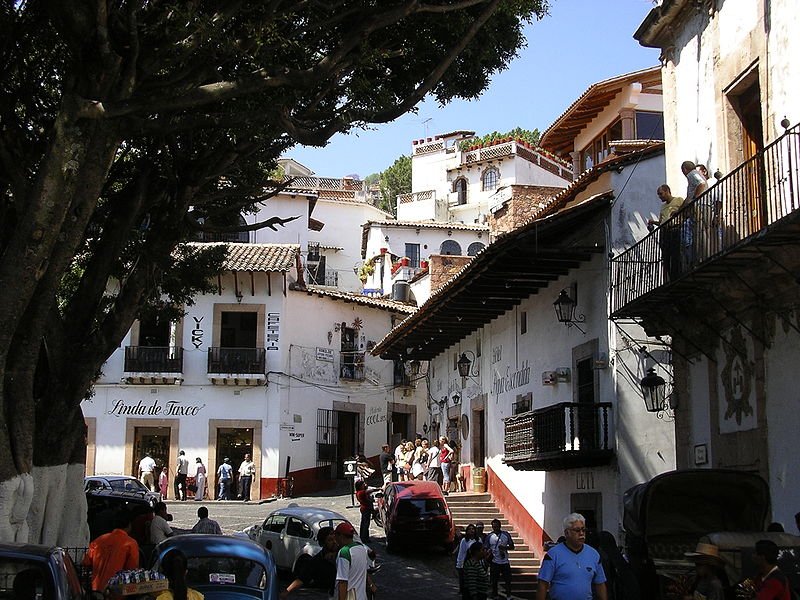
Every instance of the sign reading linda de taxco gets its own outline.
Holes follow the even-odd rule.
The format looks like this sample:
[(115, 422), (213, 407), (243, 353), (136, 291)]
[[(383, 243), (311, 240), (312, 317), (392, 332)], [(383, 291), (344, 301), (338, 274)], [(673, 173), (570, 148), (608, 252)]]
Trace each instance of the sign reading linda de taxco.
[(135, 415), (142, 416), (197, 416), (206, 405), (193, 405), (173, 400), (162, 402), (157, 399), (147, 403), (139, 400), (134, 403), (127, 403), (121, 399), (117, 399), (112, 401), (112, 406), (108, 414), (119, 416)]

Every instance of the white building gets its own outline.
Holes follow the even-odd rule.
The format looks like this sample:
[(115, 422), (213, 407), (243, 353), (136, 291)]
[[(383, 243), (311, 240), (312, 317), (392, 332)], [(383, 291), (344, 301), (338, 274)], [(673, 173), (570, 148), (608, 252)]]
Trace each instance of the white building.
[[(650, 367), (665, 376), (668, 372), (667, 348), (631, 323), (610, 324), (609, 256), (647, 233), (646, 224), (660, 208), (654, 191), (664, 180), (663, 142), (615, 139), (610, 151), (568, 187), (545, 201), (512, 193), (488, 223), (493, 227), (517, 215), (532, 215), (526, 221), (503, 228), (507, 230), (428, 299), (417, 312), (395, 328), (373, 351), (383, 357), (429, 360), (431, 419), (461, 446), (461, 470), (468, 482), (476, 467), (486, 467), (491, 496), (527, 542), (540, 554), (544, 540), (560, 536), (562, 519), (570, 510), (582, 512), (591, 525), (620, 536), (622, 524), (622, 494), (630, 487), (674, 466), (674, 433), (671, 423), (646, 412), (640, 383)], [(626, 97), (636, 78), (646, 78), (649, 94), (658, 95), (657, 70), (653, 69), (594, 85), (602, 94), (585, 93), (548, 131), (548, 139), (564, 139), (571, 131), (573, 145), (565, 152), (581, 152), (587, 131), (600, 131), (618, 117), (615, 96)], [(553, 306), (557, 301), (575, 309), (568, 323), (559, 322)]]
[[(679, 167), (687, 160), (705, 164), (719, 178), (706, 193), (672, 217), (677, 226), (693, 225), (693, 256), (676, 276), (667, 278), (659, 260), (659, 231), (654, 232), (614, 259), (614, 318), (638, 320), (649, 332), (672, 339), (674, 370), (673, 393), (676, 423), (677, 463), (680, 468), (726, 468), (759, 473), (768, 483), (772, 498), (770, 519), (789, 525), (800, 504), (800, 466), (791, 452), (800, 423), (792, 365), (797, 363), (800, 346), (796, 275), (800, 270), (797, 223), (800, 218), (800, 138), (798, 134), (800, 81), (800, 40), (797, 35), (800, 17), (795, 0), (716, 2), (664, 1), (650, 12), (634, 36), (645, 46), (662, 48), (665, 130), (668, 181), (680, 193), (687, 185)], [(643, 263), (643, 255), (657, 259)]]
[[(326, 268), (338, 264), (354, 278), (352, 259), (360, 254), (360, 221), (386, 215), (360, 199), (355, 184), (334, 180), (316, 181), (317, 189), (298, 178), (291, 187), (268, 201), (262, 213), (245, 217), (248, 223), (275, 217), (282, 219), (273, 232), (261, 230), (244, 235), (254, 241), (228, 243), (228, 252), (217, 293), (199, 295), (179, 322), (136, 322), (120, 347), (108, 360), (94, 388), (94, 396), (82, 404), (89, 430), (87, 472), (136, 474), (138, 462), (147, 450), (174, 478), (178, 452), (182, 448), (190, 459), (192, 476), (196, 457), (200, 457), (212, 475), (226, 456), (237, 466), (246, 452), (253, 455), (257, 472), (252, 498), (273, 495), (287, 474), (293, 478), (295, 493), (327, 487), (341, 472), (342, 460), (360, 451), (374, 458), (385, 441), (410, 436), (423, 427), (426, 416), (413, 379), (390, 362), (370, 357), (368, 350), (398, 321), (414, 310), (412, 306), (345, 291), (351, 286), (340, 279), (338, 287), (306, 285), (306, 272), (330, 257)], [(212, 247), (216, 242), (200, 242), (189, 246), (196, 249)], [(214, 498), (213, 474), (209, 481), (209, 495)], [(273, 243), (263, 243), (273, 233)]]

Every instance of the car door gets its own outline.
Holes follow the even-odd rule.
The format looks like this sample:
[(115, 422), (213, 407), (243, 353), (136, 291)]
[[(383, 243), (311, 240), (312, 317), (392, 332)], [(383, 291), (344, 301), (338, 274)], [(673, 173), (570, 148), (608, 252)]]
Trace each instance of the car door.
[(287, 516), (280, 514), (273, 514), (268, 516), (263, 525), (259, 537), (259, 542), (262, 546), (267, 547), (269, 542), (271, 545), (271, 551), (278, 567), (283, 568), (291, 568), (292, 564), (288, 560), (284, 550), (282, 539), (283, 539)]
[[(285, 554), (289, 562), (289, 567), (293, 568), (296, 559), (299, 555), (304, 553), (308, 545), (313, 542), (313, 532), (311, 526), (300, 518), (291, 515), (286, 522), (285, 534), (282, 541)], [(310, 547), (308, 553), (313, 554), (313, 549)]]

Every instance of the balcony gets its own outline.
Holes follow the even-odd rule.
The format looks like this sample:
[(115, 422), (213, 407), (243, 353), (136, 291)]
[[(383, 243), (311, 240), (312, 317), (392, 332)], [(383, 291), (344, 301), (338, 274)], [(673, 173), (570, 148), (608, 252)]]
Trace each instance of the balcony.
[(611, 403), (584, 404), (567, 402), (557, 404), (504, 419), (504, 462), (516, 469), (546, 471), (597, 466), (609, 464), (614, 455), (613, 442), (609, 438), (609, 417)]
[(265, 348), (231, 348), (211, 347), (208, 352), (208, 362), (207, 369), (210, 377), (214, 374), (224, 375), (229, 377), (240, 376), (236, 379), (263, 379), (265, 375)]
[(181, 374), (183, 369), (183, 347), (178, 347), (127, 346), (125, 350), (124, 365), (124, 372), (132, 374), (146, 374), (150, 375)]
[[(674, 302), (676, 297), (704, 292), (712, 295), (724, 280), (729, 280), (733, 272), (738, 279), (745, 280), (748, 288), (759, 289), (760, 278), (767, 276), (765, 266), (778, 260), (764, 260), (772, 250), (800, 243), (798, 224), (800, 220), (800, 125), (795, 125), (762, 151), (727, 175), (698, 198), (686, 204), (670, 219), (629, 249), (612, 259), (612, 318), (643, 317), (663, 313), (664, 304)], [(650, 332), (659, 333), (663, 326), (653, 326)]]
[(365, 356), (365, 352), (340, 352), (340, 379), (352, 381), (363, 381), (365, 377), (364, 360)]

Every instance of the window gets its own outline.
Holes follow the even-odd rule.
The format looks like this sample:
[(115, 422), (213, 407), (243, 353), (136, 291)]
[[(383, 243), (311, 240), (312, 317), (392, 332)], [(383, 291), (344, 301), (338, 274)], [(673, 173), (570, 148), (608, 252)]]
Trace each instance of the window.
[(492, 167), (487, 169), (483, 174), (482, 179), (482, 187), (483, 191), (492, 191), (497, 189), (499, 178), (499, 173), (497, 169)]
[(485, 246), (482, 242), (473, 242), (468, 246), (467, 255), (473, 257), (477, 255), (477, 253), (481, 251)]
[(465, 178), (462, 177), (455, 180), (453, 184), (453, 192), (457, 194), (457, 205), (462, 205), (467, 203), (467, 182)]
[(456, 241), (452, 240), (445, 240), (441, 245), (440, 250), (440, 254), (444, 255), (448, 255), (461, 256), (462, 254), (460, 245)]
[(268, 517), (263, 526), (263, 530), (278, 533), (282, 533), (287, 517), (284, 515), (275, 515)]
[(636, 139), (643, 140), (664, 140), (664, 127), (663, 114), (658, 112), (650, 112), (636, 111), (635, 115), (636, 133)]
[(523, 335), (527, 333), (527, 312), (525, 311), (521, 311), (520, 314), (520, 334)]
[(420, 264), (420, 244), (413, 244), (405, 243), (405, 256), (410, 259), (410, 266), (413, 268), (419, 268)]
[(294, 517), (290, 517), (287, 524), (286, 531), (286, 535), (303, 538), (312, 538), (313, 536), (310, 526), (301, 520)]

